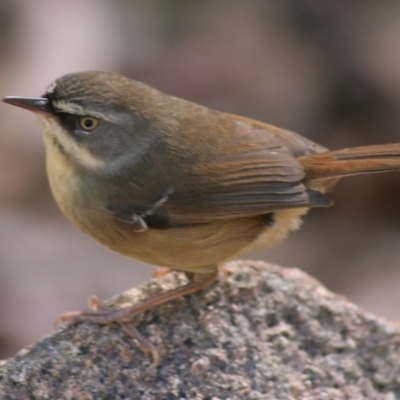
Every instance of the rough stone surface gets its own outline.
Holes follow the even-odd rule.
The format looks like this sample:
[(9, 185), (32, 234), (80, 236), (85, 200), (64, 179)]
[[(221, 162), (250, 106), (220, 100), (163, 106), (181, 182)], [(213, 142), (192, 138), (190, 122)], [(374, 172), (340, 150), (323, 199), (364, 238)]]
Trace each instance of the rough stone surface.
[[(287, 399), (362, 399), (389, 400), (400, 399), (400, 329), (365, 312), (343, 298), (329, 292), (315, 280), (297, 269), (287, 269), (258, 262), (244, 261), (228, 264), (221, 274), (219, 282), (203, 292), (186, 297), (157, 308), (146, 313), (135, 321), (140, 332), (155, 344), (160, 352), (161, 363), (158, 368), (152, 367), (152, 359), (140, 351), (134, 340), (126, 336), (118, 325), (100, 326), (87, 323), (62, 327), (30, 348), (22, 350), (13, 358), (0, 362), (0, 399), (79, 399), (155, 399), (164, 400), (187, 399), (230, 400)], [(112, 305), (138, 301), (153, 293), (171, 288), (185, 281), (181, 274), (172, 273), (122, 295), (111, 301)]]

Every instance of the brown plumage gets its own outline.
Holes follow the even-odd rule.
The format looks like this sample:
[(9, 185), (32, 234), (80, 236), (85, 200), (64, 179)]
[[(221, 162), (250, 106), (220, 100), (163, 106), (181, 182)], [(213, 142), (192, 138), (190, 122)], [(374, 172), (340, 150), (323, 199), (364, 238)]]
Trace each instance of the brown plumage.
[(145, 262), (187, 272), (192, 279), (186, 286), (150, 299), (145, 303), (116, 312), (108, 310), (88, 310), (67, 315), (63, 319), (104, 323), (115, 321), (125, 323), (138, 313), (162, 303), (205, 287), (216, 278), (218, 264), (253, 248), (272, 246), (284, 239), (289, 231), (299, 228), (300, 219), (310, 208), (330, 206), (331, 202), (326, 195), (340, 177), (354, 174), (400, 170), (400, 144), (378, 145), (331, 151), (295, 133), (243, 117), (215, 111), (184, 100), (168, 96), (142, 84), (118, 75), (94, 71), (67, 75), (56, 81), (40, 99), (6, 97), (6, 102), (32, 110), (39, 115), (45, 139), (49, 180), (55, 199), (66, 216), (83, 231), (114, 251)]

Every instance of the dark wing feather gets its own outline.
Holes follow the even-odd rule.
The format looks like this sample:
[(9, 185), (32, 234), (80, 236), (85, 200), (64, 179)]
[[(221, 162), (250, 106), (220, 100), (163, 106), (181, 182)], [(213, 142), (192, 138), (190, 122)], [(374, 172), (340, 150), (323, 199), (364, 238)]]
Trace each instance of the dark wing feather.
[(302, 182), (305, 175), (302, 167), (296, 158), (276, 135), (264, 130), (252, 130), (251, 135), (240, 136), (234, 143), (229, 143), (219, 157), (215, 158), (196, 167), (180, 182), (165, 206), (174, 223), (198, 223), (220, 219), (237, 218), (265, 214), (281, 209), (304, 207), (322, 207), (331, 205), (331, 201), (318, 192), (306, 188)]

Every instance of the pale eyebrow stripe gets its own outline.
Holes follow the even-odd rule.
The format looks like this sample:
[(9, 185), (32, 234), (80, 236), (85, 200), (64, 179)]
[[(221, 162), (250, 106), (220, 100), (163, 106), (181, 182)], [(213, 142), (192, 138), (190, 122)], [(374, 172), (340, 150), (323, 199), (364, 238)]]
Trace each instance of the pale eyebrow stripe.
[(85, 115), (88, 113), (84, 111), (83, 107), (75, 103), (73, 103), (67, 102), (63, 100), (59, 100), (57, 101), (53, 101), (52, 104), (54, 108), (58, 111), (77, 115)]
[(52, 105), (57, 111), (80, 116), (90, 116), (111, 122), (118, 122), (118, 119), (112, 117), (108, 115), (94, 111), (85, 109), (80, 105), (75, 103), (67, 102), (64, 100), (56, 100), (52, 102)]

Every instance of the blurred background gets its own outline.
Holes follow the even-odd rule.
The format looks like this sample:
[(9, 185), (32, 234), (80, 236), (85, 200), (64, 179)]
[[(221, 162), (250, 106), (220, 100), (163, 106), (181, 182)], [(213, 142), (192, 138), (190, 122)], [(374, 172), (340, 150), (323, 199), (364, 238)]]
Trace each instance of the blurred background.
[[(66, 73), (90, 69), (120, 72), (169, 93), (221, 110), (244, 115), (296, 131), (330, 148), (400, 141), (400, 1), (361, 0), (325, 2), (314, 0), (210, 0), (197, 1), (159, 0), (104, 1), (0, 0), (0, 96), (13, 95), (38, 96), (56, 78)], [(0, 103), (0, 358), (11, 356), (19, 349), (50, 331), (55, 317), (67, 311), (84, 308), (91, 293), (106, 298), (148, 279), (153, 269), (112, 253), (83, 235), (61, 215), (50, 195), (44, 170), (44, 149), (37, 121), (32, 114)], [(336, 204), (334, 208), (314, 210), (306, 217), (304, 226), (278, 248), (250, 256), (287, 266), (297, 266), (317, 277), (330, 289), (344, 295), (365, 309), (393, 321), (399, 321), (400, 314), (400, 173), (389, 173), (348, 178), (340, 183), (332, 196)]]

